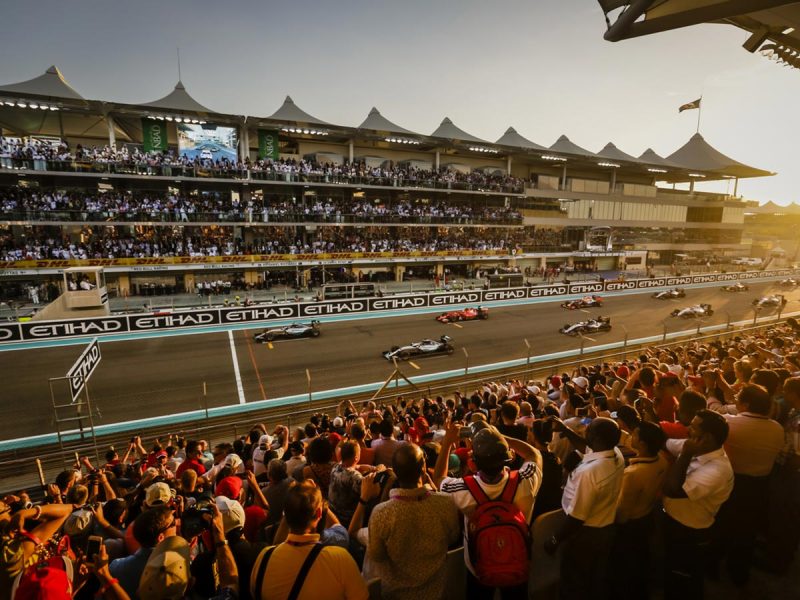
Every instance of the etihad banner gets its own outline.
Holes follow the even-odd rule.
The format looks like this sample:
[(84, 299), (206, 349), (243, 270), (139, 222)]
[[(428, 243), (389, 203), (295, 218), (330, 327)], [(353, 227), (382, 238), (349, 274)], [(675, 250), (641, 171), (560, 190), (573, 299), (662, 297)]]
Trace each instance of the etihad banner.
[(146, 153), (159, 152), (166, 152), (168, 149), (168, 138), (166, 122), (145, 118), (141, 119), (143, 135), (143, 148)]
[(258, 129), (258, 159), (264, 159), (279, 160), (279, 142), (278, 131), (270, 130)]
[(349, 299), (319, 302), (290, 302), (275, 304), (259, 304), (247, 307), (214, 308), (146, 314), (123, 315), (59, 321), (36, 321), (0, 324), (0, 344), (29, 341), (101, 336), (124, 333), (149, 332), (161, 330), (190, 329), (250, 323), (255, 326), (281, 320), (311, 319), (328, 316), (389, 311), (411, 311), (432, 307), (442, 307), (443, 312), (454, 306), (473, 306), (496, 302), (521, 303), (532, 299), (672, 287), (689, 285), (796, 276), (799, 272), (791, 269), (782, 270), (676, 276), (624, 281), (577, 282), (487, 290), (467, 290), (456, 292), (405, 294), (381, 297)]

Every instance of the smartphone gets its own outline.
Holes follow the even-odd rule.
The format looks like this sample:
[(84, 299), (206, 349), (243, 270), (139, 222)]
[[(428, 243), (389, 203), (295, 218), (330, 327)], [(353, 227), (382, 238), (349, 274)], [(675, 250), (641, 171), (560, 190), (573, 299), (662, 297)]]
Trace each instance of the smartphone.
[(378, 485), (382, 486), (385, 484), (389, 477), (389, 472), (384, 470), (385, 471), (378, 472), (375, 477), (374, 480)]
[(99, 554), (104, 539), (100, 536), (90, 536), (88, 539), (86, 549), (86, 555), (87, 561), (94, 565), (95, 556)]

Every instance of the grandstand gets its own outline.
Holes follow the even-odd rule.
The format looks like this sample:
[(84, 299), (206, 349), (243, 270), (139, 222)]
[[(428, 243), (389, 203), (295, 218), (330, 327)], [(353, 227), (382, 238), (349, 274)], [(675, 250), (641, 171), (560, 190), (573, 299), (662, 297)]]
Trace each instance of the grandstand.
[[(670, 156), (661, 157), (650, 150), (635, 158), (610, 143), (595, 153), (562, 136), (550, 147), (529, 140), (511, 127), (494, 142), (478, 139), (446, 119), (428, 136), (394, 124), (374, 108), (358, 126), (332, 124), (302, 110), (290, 97), (269, 117), (217, 114), (193, 98), (181, 82), (164, 98), (136, 104), (85, 99), (53, 66), (39, 78), (0, 86), (0, 198), (2, 204), (0, 277), (15, 289), (59, 284), (58, 269), (103, 259), (111, 297), (125, 297), (151, 285), (192, 292), (209, 263), (223, 257), (229, 268), (215, 264), (214, 276), (230, 282), (243, 281), (253, 287), (284, 279), (294, 270), (301, 286), (318, 285), (312, 270), (322, 266), (344, 281), (362, 279), (366, 272), (388, 281), (402, 281), (411, 269), (418, 277), (467, 277), (489, 269), (514, 267), (532, 273), (576, 263), (589, 270), (626, 269), (626, 252), (650, 253), (630, 262), (671, 265), (677, 252), (728, 257), (749, 253), (741, 243), (747, 202), (737, 195), (738, 179), (773, 174), (729, 159), (697, 134)], [(608, 252), (583, 252), (587, 230), (601, 226), (625, 229)], [(728, 180), (730, 195), (696, 192), (695, 182)], [(152, 263), (172, 256), (181, 260)]]

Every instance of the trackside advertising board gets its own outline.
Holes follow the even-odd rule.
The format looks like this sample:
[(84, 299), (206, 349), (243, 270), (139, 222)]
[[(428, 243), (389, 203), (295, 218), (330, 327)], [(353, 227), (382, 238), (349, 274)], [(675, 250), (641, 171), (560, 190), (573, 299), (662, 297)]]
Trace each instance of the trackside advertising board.
[(101, 360), (101, 354), (98, 339), (94, 338), (75, 363), (70, 369), (66, 375), (69, 380), (72, 402), (76, 401), (78, 397), (85, 387), (87, 381)]
[(424, 308), (460, 305), (474, 305), (493, 302), (516, 302), (532, 299), (635, 290), (641, 290), (709, 283), (724, 283), (795, 276), (800, 272), (792, 269), (781, 270), (706, 274), (621, 281), (559, 283), (553, 284), (486, 290), (471, 290), (324, 301), (260, 305), (245, 307), (214, 308), (175, 312), (137, 314), (57, 321), (36, 321), (0, 324), (0, 344), (36, 340), (49, 340), (165, 330), (174, 330), (297, 319), (310, 319), (329, 316), (390, 311), (411, 311)]

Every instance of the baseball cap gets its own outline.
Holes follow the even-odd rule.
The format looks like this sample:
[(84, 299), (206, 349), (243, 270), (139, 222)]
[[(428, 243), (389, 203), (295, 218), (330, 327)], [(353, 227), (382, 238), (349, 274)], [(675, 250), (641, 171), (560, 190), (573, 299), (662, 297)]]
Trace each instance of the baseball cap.
[(488, 426), (481, 429), (475, 433), (472, 442), (473, 455), (477, 458), (496, 460), (504, 462), (511, 460), (513, 457), (507, 442), (497, 429), (492, 426)]
[(586, 390), (589, 386), (589, 382), (587, 378), (583, 376), (579, 376), (572, 379), (572, 383), (576, 386), (580, 387), (580, 388)]
[(238, 477), (230, 476), (224, 478), (218, 482), (215, 488), (215, 495), (220, 496), (224, 496), (230, 498), (238, 498), (240, 494), (242, 486), (242, 480)]
[(13, 582), (10, 597), (16, 600), (37, 600), (44, 598), (51, 600), (69, 600), (73, 597), (72, 582), (74, 571), (72, 561), (64, 556), (59, 560), (49, 560), (45, 568), (28, 568)]
[(239, 467), (243, 465), (242, 459), (236, 454), (228, 454), (225, 459), (225, 464), (231, 467), (234, 472), (238, 471)]
[(539, 386), (533, 385), (529, 385), (528, 387), (527, 385), (527, 390), (534, 395), (538, 396), (541, 392), (541, 390)]
[(620, 365), (616, 370), (616, 375), (621, 378), (623, 379), (627, 379), (631, 373), (626, 365)]
[(146, 564), (141, 576), (138, 589), (138, 596), (150, 600), (177, 600), (183, 597), (190, 579), (190, 550), (188, 542), (180, 536), (171, 536), (161, 541), (153, 550)]
[(174, 494), (170, 487), (165, 482), (159, 482), (151, 485), (146, 490), (145, 504), (150, 507), (162, 504), (168, 504), (173, 498)]
[(334, 427), (339, 428), (344, 426), (344, 422), (342, 418), (338, 416), (334, 418), (332, 423)]
[(222, 515), (224, 530), (226, 534), (234, 529), (243, 527), (245, 523), (245, 511), (241, 504), (236, 500), (231, 499), (225, 496), (218, 495), (215, 499), (216, 504)]
[(163, 450), (161, 450), (155, 454), (155, 459), (158, 460), (158, 459), (163, 457), (166, 458), (167, 456), (167, 452)]
[(258, 443), (259, 446), (263, 445), (270, 446), (273, 442), (273, 438), (272, 436), (268, 434), (263, 434), (265, 435), (260, 436)]
[(64, 533), (71, 536), (75, 536), (79, 535), (88, 529), (92, 523), (93, 513), (87, 509), (79, 509), (70, 514), (65, 521), (63, 527)]

